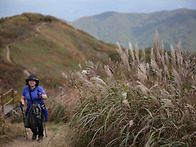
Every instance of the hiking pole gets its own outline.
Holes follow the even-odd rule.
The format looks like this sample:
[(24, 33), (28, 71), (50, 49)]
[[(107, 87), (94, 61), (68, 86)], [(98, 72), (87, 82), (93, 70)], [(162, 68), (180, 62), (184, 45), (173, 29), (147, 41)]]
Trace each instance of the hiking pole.
[[(41, 92), (40, 92), (38, 88), (37, 92), (38, 90), (38, 96), (40, 99), (40, 104), (42, 109), (42, 113), (45, 114), (45, 107), (44, 103), (41, 102), (42, 96)], [(46, 119), (43, 120), (42, 118), (43, 123), (43, 127), (45, 131), (45, 136), (47, 137), (46, 129), (45, 120)]]
[(45, 122), (46, 124), (45, 120), (43, 123), (45, 132), (45, 136), (47, 137), (46, 128)]
[(24, 115), (23, 108), (21, 108), (23, 119), (24, 126), (25, 130), (25, 138), (28, 139), (27, 133), (25, 125), (25, 119)]

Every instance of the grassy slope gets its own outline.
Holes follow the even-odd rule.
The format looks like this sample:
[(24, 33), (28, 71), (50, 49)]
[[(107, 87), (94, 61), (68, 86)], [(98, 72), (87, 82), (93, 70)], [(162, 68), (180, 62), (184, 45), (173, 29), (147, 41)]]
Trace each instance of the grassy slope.
[[(81, 63), (91, 58), (97, 58), (96, 54), (100, 52), (103, 54), (107, 54), (107, 52), (112, 52), (111, 48), (97, 41), (97, 43), (94, 38), (88, 38), (82, 34), (75, 31), (74, 29), (70, 30), (61, 27), (62, 24), (51, 23), (53, 24), (44, 24), (42, 29), (41, 27), (41, 32), (37, 36), (33, 36), (28, 39), (22, 40), (11, 45), (11, 52), (12, 52), (11, 56), (15, 63), (22, 65), (30, 71), (35, 72), (38, 70), (43, 71), (47, 70), (49, 68), (56, 73), (58, 73), (57, 69), (62, 71), (64, 69), (71, 69), (75, 68), (81, 61)], [(96, 50), (100, 47), (100, 51)]]
[[(2, 58), (1, 64), (5, 65), (6, 61), (6, 52), (5, 48), (7, 44), (10, 44), (11, 59), (17, 66), (13, 66), (13, 70), (20, 70), (24, 68), (30, 72), (38, 75), (44, 84), (49, 87), (54, 86), (61, 83), (62, 77), (62, 72), (65, 72), (69, 70), (78, 68), (79, 63), (83, 64), (87, 60), (91, 59), (100, 60), (104, 62), (107, 60), (110, 55), (114, 52), (114, 48), (109, 45), (97, 40), (91, 36), (84, 32), (75, 30), (74, 28), (62, 21), (57, 19), (50, 16), (44, 16), (40, 14), (24, 13), (24, 14), (15, 16), (8, 18), (2, 18), (0, 21), (0, 34), (2, 35), (0, 38), (1, 45), (0, 48), (0, 55)], [(2, 75), (2, 79), (5, 81), (10, 81), (9, 77), (6, 78), (5, 75)], [(20, 79), (24, 80), (27, 78), (22, 73)]]

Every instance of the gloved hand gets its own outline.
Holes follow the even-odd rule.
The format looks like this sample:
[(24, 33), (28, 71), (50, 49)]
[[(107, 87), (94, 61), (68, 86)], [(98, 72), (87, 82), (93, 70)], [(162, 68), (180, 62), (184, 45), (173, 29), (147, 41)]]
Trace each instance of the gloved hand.
[(39, 93), (37, 94), (40, 99), (42, 97), (42, 93), (41, 92), (37, 92)]
[(24, 103), (23, 105), (21, 101), (20, 103), (20, 107), (23, 112)]

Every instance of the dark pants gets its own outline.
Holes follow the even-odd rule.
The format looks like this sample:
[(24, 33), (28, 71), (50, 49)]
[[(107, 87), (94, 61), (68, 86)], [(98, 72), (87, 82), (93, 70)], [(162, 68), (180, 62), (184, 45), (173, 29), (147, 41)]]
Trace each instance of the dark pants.
[(31, 130), (33, 133), (34, 134), (40, 136), (44, 137), (43, 136), (43, 124), (40, 126), (35, 128), (31, 128)]

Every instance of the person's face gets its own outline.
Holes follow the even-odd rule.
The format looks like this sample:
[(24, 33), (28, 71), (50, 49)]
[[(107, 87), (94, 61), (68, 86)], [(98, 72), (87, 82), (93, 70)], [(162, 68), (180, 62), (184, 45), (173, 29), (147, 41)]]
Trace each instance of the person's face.
[(34, 80), (29, 80), (29, 83), (30, 87), (34, 88), (36, 84), (36, 81)]

